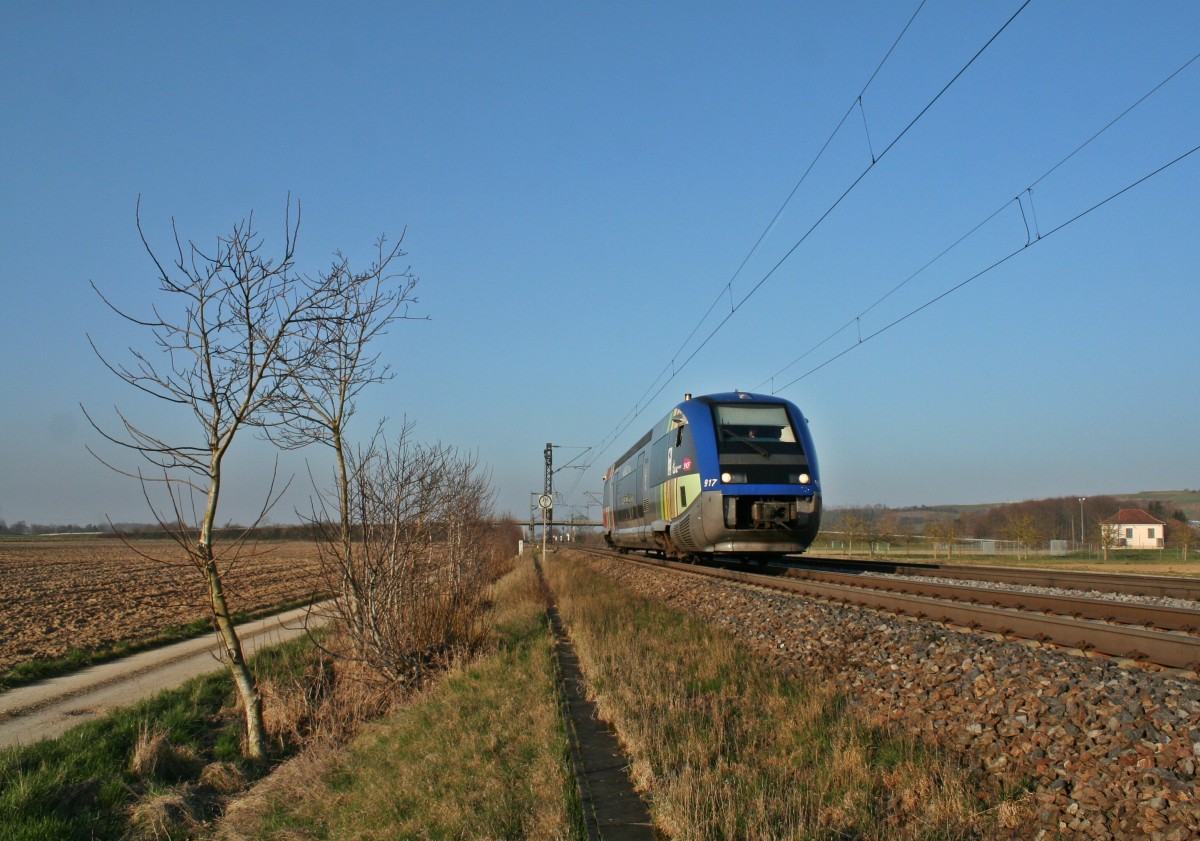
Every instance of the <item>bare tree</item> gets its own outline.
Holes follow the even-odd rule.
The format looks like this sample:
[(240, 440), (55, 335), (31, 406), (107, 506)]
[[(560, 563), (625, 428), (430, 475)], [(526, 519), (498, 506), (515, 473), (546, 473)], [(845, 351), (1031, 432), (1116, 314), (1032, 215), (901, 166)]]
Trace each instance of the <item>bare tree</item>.
[(1099, 534), (1099, 540), (1102, 552), (1102, 557), (1107, 562), (1109, 550), (1115, 548), (1120, 545), (1120, 529), (1119, 525), (1101, 520), (1098, 522)]
[[(158, 521), (174, 539), (200, 576), (225, 658), (245, 708), (247, 756), (261, 759), (265, 751), (261, 697), (235, 628), (223, 577), (244, 552), (244, 536), (218, 545), (215, 531), (227, 457), (235, 439), (244, 428), (265, 428), (278, 422), (280, 406), (295, 404), (294, 384), (286, 373), (302, 368), (314, 357), (314, 326), (336, 322), (341, 301), (336, 284), (341, 278), (308, 279), (293, 271), (300, 216), (298, 203), (293, 221), (290, 196), (286, 208), (283, 249), (277, 258), (267, 257), (251, 215), (215, 241), (211, 251), (181, 237), (173, 222), (175, 259), (164, 265), (148, 242), (140, 219), (140, 198), (136, 218), (140, 238), (156, 269), (160, 291), (170, 297), (167, 305), (153, 307), (150, 318), (138, 318), (118, 308), (97, 289), (104, 303), (128, 322), (151, 331), (157, 355), (131, 349), (132, 363), (111, 363), (92, 341), (92, 346), (107, 368), (126, 384), (178, 408), (195, 422), (190, 432), (152, 433), (117, 409), (120, 432), (108, 433), (84, 410), (90, 423), (109, 441), (136, 453), (155, 468), (150, 473), (121, 471), (137, 477)], [(259, 519), (277, 499), (273, 481)]]
[(889, 509), (885, 513), (881, 525), (881, 530), (884, 534), (886, 540), (890, 543), (898, 542), (903, 545), (905, 554), (909, 554), (910, 548), (914, 538), (914, 529), (912, 524), (908, 519), (897, 516), (895, 512)]
[(328, 509), (336, 502), (344, 555), (352, 559), (351, 546), (350, 476), (346, 430), (356, 410), (356, 399), (367, 386), (391, 379), (390, 369), (371, 348), (372, 344), (395, 320), (410, 319), (408, 305), (418, 303), (414, 293), (418, 281), (409, 268), (392, 272), (392, 264), (407, 253), (401, 249), (404, 232), (390, 248), (383, 235), (376, 242), (377, 259), (364, 271), (354, 272), (343, 254), (338, 253), (330, 270), (319, 278), (319, 285), (332, 290), (340, 317), (307, 321), (305, 327), (311, 353), (302, 358), (281, 358), (283, 376), (293, 385), (295, 399), (283, 407), (283, 424), (267, 430), (268, 438), (286, 449), (297, 449), (316, 443), (333, 449), (336, 500), (327, 501), (320, 482), (314, 482), (323, 519), (328, 517)]
[(846, 536), (848, 544), (848, 550), (852, 555), (854, 551), (854, 544), (856, 540), (861, 544), (864, 540), (868, 541), (874, 527), (871, 518), (860, 509), (852, 509), (841, 512), (840, 525)]
[(352, 272), (347, 260), (339, 253), (330, 271), (321, 279), (337, 290), (342, 319), (310, 322), (315, 355), (305, 360), (305, 366), (287, 371), (296, 384), (298, 400), (286, 409), (286, 424), (273, 432), (270, 438), (285, 447), (294, 448), (316, 443), (330, 446), (335, 452), (340, 487), (346, 483), (345, 430), (356, 409), (355, 400), (365, 387), (391, 378), (390, 366), (379, 363), (379, 354), (370, 352), (370, 344), (397, 319), (411, 319), (406, 307), (417, 302), (414, 292), (418, 281), (409, 269), (392, 273), (390, 264), (407, 253), (402, 250), (403, 232), (399, 241), (389, 249), (383, 236), (376, 242), (377, 260), (364, 272)]
[(1001, 532), (1006, 538), (1015, 542), (1018, 550), (1018, 560), (1028, 557), (1030, 547), (1040, 539), (1041, 533), (1037, 521), (1028, 511), (1018, 509), (1009, 514), (1002, 526)]
[(1167, 521), (1167, 541), (1169, 545), (1180, 548), (1182, 553), (1182, 561), (1186, 563), (1190, 549), (1200, 541), (1200, 530), (1194, 527), (1185, 519), (1172, 519)]
[(958, 535), (958, 525), (954, 520), (948, 519), (930, 521), (924, 529), (934, 541), (934, 557), (937, 558), (937, 544), (942, 543), (946, 545), (948, 560), (952, 555), (952, 549)]

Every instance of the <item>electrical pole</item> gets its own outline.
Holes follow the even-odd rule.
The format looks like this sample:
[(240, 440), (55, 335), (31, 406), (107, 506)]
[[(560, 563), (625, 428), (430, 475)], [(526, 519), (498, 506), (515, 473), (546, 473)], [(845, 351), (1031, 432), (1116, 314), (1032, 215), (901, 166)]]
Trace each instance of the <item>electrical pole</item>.
[[(545, 463), (544, 494), (553, 499), (553, 491), (552, 487), (553, 477), (553, 443), (547, 442), (544, 452)], [(553, 507), (544, 508), (543, 525), (543, 531), (548, 527), (553, 527)]]
[(1086, 543), (1084, 520), (1084, 503), (1087, 497), (1079, 498), (1080, 508), (1080, 541), (1081, 545)]
[(550, 494), (542, 494), (539, 500), (539, 504), (542, 514), (542, 548), (541, 552), (543, 565), (545, 564), (546, 558), (547, 528), (546, 530), (547, 520), (547, 514), (550, 510), (552, 505), (552, 498)]

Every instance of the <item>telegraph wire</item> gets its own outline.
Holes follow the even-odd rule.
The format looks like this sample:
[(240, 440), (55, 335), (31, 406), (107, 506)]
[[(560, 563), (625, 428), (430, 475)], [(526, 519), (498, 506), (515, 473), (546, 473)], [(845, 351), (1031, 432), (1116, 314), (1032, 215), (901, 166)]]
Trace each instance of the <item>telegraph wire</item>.
[[(1025, 203), (1019, 196), (1014, 199), (1018, 205), (1026, 231), (1026, 245), (1031, 244), (1031, 232), (1029, 226), (1029, 221), (1025, 211)], [(1033, 217), (1034, 223), (1034, 229), (1033, 233), (1037, 240), (1041, 238), (1040, 230), (1037, 224), (1036, 211), (1033, 204), (1032, 193), (1032, 188), (1028, 188), (1020, 195), (1027, 195), (1030, 207), (1030, 213)]]
[[(754, 391), (769, 383), (773, 386), (774, 380), (841, 333), (977, 232), (1008, 208), (1014, 201), (1018, 204), (1026, 230), (1026, 244), (1022, 249), (1043, 237), (1038, 227), (1032, 201), (1032, 189), (1111, 128), (1200, 58), (1200, 53), (1196, 53), (1176, 69), (1037, 178), (1024, 190), (1014, 198), (1006, 201), (985, 218), (923, 265), (847, 322), (755, 387)], [(1022, 194), (1029, 197), (1031, 215), (1034, 215), (1034, 229), (1030, 230), (1024, 204), (1021, 200)], [(807, 372), (805, 377), (832, 361), (831, 358), (821, 365)], [(863, 342), (860, 328), (859, 345)], [(845, 351), (832, 358), (844, 356)], [(983, 271), (988, 271), (996, 266), (991, 266)]]
[[(1009, 207), (1012, 202), (1008, 201), (982, 221), (886, 293), (857, 315), (849, 320), (774, 374), (769, 378), (758, 384), (753, 391), (772, 382), (778, 377), (851, 326), (859, 321), (873, 309), (927, 269)], [(862, 342), (860, 325), (859, 343)]]
[(863, 179), (908, 132), (950, 88), (1033, 0), (1026, 0), (952, 78), (884, 149), (879, 155), (854, 181), (804, 234), (743, 298), (738, 304), (738, 308), (749, 299), (799, 247), (825, 219)]
[(864, 108), (862, 104), (862, 99), (860, 95), (857, 101), (857, 105), (861, 115), (865, 134), (871, 158), (872, 166), (876, 163), (878, 159), (875, 155), (873, 146), (870, 135), (869, 127)]
[[(1033, 188), (1039, 184), (1200, 58), (1197, 53), (1035, 180), (1017, 196), (1007, 201), (915, 272), (856, 316), (771, 377), (770, 382), (824, 345), (853, 324), (858, 326), (857, 341), (771, 392), (776, 393), (788, 389), (860, 346), (899, 325), (1009, 261), (1033, 245), (1055, 234), (1200, 151), (1199, 144), (1100, 200), (1044, 233), (1040, 232), (1033, 203)], [(891, 150), (1031, 2), (1026, 0), (987, 42), (883, 150), (877, 158), (872, 151), (872, 162), (770, 270), (738, 302), (733, 299), (733, 283), (762, 243), (855, 107), (861, 108), (861, 95), (857, 97), (817, 155), (768, 224), (729, 281), (723, 286), (705, 314), (616, 429), (596, 446), (596, 455), (602, 455), (665, 389), (729, 320), (798, 248), (887, 152)], [(913, 309), (865, 336), (861, 333), (861, 318), (1008, 208), (1013, 201), (1017, 201), (1028, 233), (1025, 243)], [(679, 356), (727, 294), (730, 300), (730, 310), (694, 351), (678, 364)], [(1034, 219), (1031, 233), (1022, 195), (1029, 201), (1029, 213)], [(867, 87), (891, 54), (890, 50), (868, 82)], [(866, 127), (866, 116), (863, 110), (864, 131)]]

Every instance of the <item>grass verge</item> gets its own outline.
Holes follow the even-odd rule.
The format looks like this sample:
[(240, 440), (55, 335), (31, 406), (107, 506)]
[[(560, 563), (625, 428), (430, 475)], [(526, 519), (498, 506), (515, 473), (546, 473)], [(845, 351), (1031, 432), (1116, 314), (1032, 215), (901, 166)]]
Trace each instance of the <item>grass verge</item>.
[(383, 720), (369, 726), (342, 752), (298, 758), (282, 773), (231, 808), (220, 834), (225, 839), (585, 839), (569, 761), (568, 745), (558, 703), (544, 608), (530, 563), (525, 562), (495, 587), (495, 644), (490, 653), (463, 664)]
[(984, 783), (968, 776), (953, 758), (938, 754), (904, 737), (862, 725), (835, 688), (788, 678), (724, 634), (692, 616), (632, 594), (578, 562), (560, 555), (549, 566), (548, 577), (603, 716), (615, 726), (632, 757), (635, 782), (650, 793), (655, 823), (675, 839), (914, 839), (991, 837), (999, 820), (1001, 793), (978, 790)]
[[(25, 746), (0, 750), (0, 838), (11, 841), (137, 837), (185, 837), (216, 815), (224, 797), (267, 769), (244, 763), (241, 758), (242, 719), (229, 678), (223, 673), (194, 679), (183, 686), (78, 727), (59, 737)], [(313, 646), (304, 637), (258, 653), (251, 661), (262, 687), (302, 683), (314, 660)], [(278, 755), (285, 755), (296, 747), (281, 736), (273, 744)]]

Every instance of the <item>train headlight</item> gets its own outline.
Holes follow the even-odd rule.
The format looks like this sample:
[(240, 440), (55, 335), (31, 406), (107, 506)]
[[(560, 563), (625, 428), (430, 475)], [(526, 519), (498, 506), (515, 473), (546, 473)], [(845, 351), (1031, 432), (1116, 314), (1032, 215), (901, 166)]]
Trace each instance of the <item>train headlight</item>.
[(722, 482), (726, 484), (735, 483), (746, 483), (747, 478), (745, 473), (741, 473), (723, 472), (720, 477)]
[(806, 473), (801, 473), (798, 477), (798, 482), (801, 484), (806, 484), (810, 483), (811, 479), (810, 475)]

